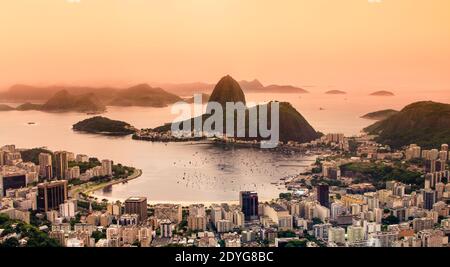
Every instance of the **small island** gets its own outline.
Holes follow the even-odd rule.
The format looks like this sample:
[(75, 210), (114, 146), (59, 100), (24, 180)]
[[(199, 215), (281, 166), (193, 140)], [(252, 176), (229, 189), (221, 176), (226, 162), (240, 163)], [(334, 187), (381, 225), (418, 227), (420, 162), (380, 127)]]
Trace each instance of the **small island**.
[(128, 123), (122, 121), (112, 120), (105, 117), (97, 116), (79, 122), (73, 125), (73, 130), (82, 132), (98, 134), (106, 135), (119, 136), (123, 136), (133, 134), (136, 132), (136, 129)]
[(361, 118), (373, 120), (383, 120), (389, 118), (389, 117), (398, 113), (398, 111), (391, 109), (385, 109), (387, 110), (382, 110), (365, 114), (366, 115), (361, 116)]
[(340, 95), (347, 94), (345, 91), (337, 90), (332, 90), (325, 92), (325, 94), (336, 95)]
[(389, 91), (381, 90), (383, 91), (377, 91), (370, 94), (372, 96), (394, 96), (394, 93)]
[(0, 111), (10, 111), (15, 109), (9, 106), (4, 104), (0, 104)]
[(16, 110), (21, 111), (26, 111), (37, 110), (41, 110), (42, 106), (42, 105), (30, 103), (28, 102), (23, 104), (22, 104), (17, 107)]

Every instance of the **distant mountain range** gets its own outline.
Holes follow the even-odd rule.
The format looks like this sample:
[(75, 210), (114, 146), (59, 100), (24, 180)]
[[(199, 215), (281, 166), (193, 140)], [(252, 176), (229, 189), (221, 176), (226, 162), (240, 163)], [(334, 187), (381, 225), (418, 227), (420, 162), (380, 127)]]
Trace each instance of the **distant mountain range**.
[(146, 84), (141, 84), (136, 86), (121, 90), (117, 90), (114, 96), (111, 100), (106, 102), (108, 106), (134, 106), (157, 107), (165, 107), (169, 105), (182, 100), (179, 96), (167, 92), (160, 88), (153, 88)]
[(382, 110), (374, 112), (369, 113), (362, 116), (360, 117), (362, 118), (374, 120), (383, 120), (389, 117), (398, 113), (400, 111), (398, 111), (391, 109), (385, 109), (387, 110)]
[(47, 111), (64, 112), (68, 111), (81, 112), (102, 112), (106, 111), (106, 107), (97, 97), (94, 93), (88, 93), (80, 95), (73, 95), (68, 92), (64, 90), (58, 92), (45, 103), (41, 106), (40, 110)]
[(272, 85), (264, 86), (256, 79), (252, 81), (246, 81), (244, 80), (239, 82), (239, 84), (243, 91), (247, 93), (301, 93), (299, 94), (309, 93), (308, 91), (302, 88), (293, 86), (291, 85)]
[[(272, 85), (264, 86), (259, 80), (255, 79), (251, 81), (242, 80), (238, 82), (243, 91), (247, 93), (308, 93), (308, 91), (299, 87), (288, 85)], [(155, 86), (160, 87), (167, 91), (180, 95), (191, 95), (197, 93), (210, 93), (215, 88), (216, 84), (208, 83), (196, 82), (194, 83), (155, 83), (151, 85)]]
[[(16, 109), (18, 110), (66, 111), (87, 112), (102, 112), (106, 110), (106, 106), (134, 106), (157, 107), (164, 107), (183, 99), (175, 95), (167, 92), (160, 88), (153, 88), (146, 84), (142, 84), (125, 89), (105, 88), (79, 87), (34, 87), (23, 85), (12, 86), (8, 91), (0, 94), (0, 99), (16, 102), (27, 102)], [(30, 102), (44, 102), (44, 104), (34, 104)]]
[(450, 144), (450, 104), (439, 103), (430, 101), (423, 101), (414, 103), (407, 106), (397, 113), (364, 129), (367, 133), (378, 135), (377, 141), (391, 146), (397, 148), (414, 143), (427, 148), (435, 148), (445, 143)]
[(91, 93), (84, 94), (80, 95), (73, 95), (66, 91), (63, 90), (56, 93), (48, 100), (43, 104), (33, 104), (28, 102), (18, 106), (17, 108), (12, 108), (5, 105), (1, 105), (4, 107), (0, 111), (11, 110), (25, 111), (34, 110), (53, 112), (93, 112), (97, 113), (106, 111), (106, 108), (96, 96), (95, 94)]
[[(73, 95), (77, 95), (94, 94), (103, 105), (110, 106), (135, 106), (164, 107), (183, 99), (179, 96), (187, 96), (199, 93), (211, 93), (217, 84), (197, 82), (192, 83), (155, 83), (151, 85), (145, 84), (141, 84), (127, 88), (100, 87), (78, 86), (52, 86), (42, 87), (19, 84), (12, 86), (5, 92), (0, 92), (0, 100), (7, 102), (15, 102), (44, 103), (59, 92), (64, 91)], [(243, 91), (249, 93), (309, 93), (304, 89), (289, 85), (274, 85), (264, 86), (256, 79), (252, 81), (242, 81), (238, 82)], [(30, 109), (30, 105), (24, 107)], [(36, 106), (31, 109), (37, 109)]]

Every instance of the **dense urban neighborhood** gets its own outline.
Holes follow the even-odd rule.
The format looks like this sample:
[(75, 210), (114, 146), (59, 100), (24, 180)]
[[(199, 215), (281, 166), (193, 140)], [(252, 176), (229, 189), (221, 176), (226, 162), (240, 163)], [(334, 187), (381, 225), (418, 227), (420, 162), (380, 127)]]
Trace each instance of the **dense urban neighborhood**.
[[(141, 173), (139, 169), (116, 164), (112, 160), (96, 158), (64, 151), (53, 152), (44, 148), (20, 149), (13, 145), (6, 145), (0, 148), (0, 247), (62, 246), (67, 247), (328, 247), (448, 247), (450, 231), (450, 189), (448, 163), (448, 144), (443, 144), (439, 147), (423, 147), (413, 144), (397, 149), (377, 143), (373, 136), (365, 134), (349, 137), (339, 134), (327, 134), (308, 143), (289, 142), (282, 144), (276, 153), (308, 153), (316, 155), (316, 161), (304, 171), (289, 177), (281, 177), (277, 184), (285, 186), (284, 192), (271, 201), (259, 201), (257, 191), (241, 191), (236, 197), (236, 202), (209, 204), (201, 203), (186, 205), (178, 203), (155, 203), (143, 196), (130, 196), (124, 201), (111, 201), (94, 197), (91, 192), (106, 186), (138, 179)], [(253, 149), (250, 142), (228, 139), (221, 141), (221, 145), (234, 146), (251, 145), (246, 149)]]

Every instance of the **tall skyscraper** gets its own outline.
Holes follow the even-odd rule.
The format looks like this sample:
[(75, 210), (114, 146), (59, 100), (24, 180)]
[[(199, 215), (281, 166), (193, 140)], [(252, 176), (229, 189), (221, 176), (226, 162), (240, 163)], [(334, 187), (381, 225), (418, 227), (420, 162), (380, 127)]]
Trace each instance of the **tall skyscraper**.
[(112, 168), (113, 162), (110, 160), (102, 160), (102, 167), (104, 175), (109, 176), (113, 175), (112, 174)]
[(65, 180), (61, 180), (59, 181), (55, 181), (43, 183), (38, 185), (38, 189), (37, 204), (38, 210), (42, 211), (55, 210), (59, 209), (59, 205), (64, 203), (68, 198), (68, 192), (67, 188), (68, 182)]
[(258, 219), (258, 194), (255, 192), (247, 191), (243, 191), (241, 192), (240, 193), (240, 205), (241, 209), (245, 216), (245, 220), (251, 220)]
[(125, 214), (135, 214), (139, 215), (139, 218), (140, 222), (146, 221), (147, 217), (147, 198), (143, 197), (129, 197), (125, 202)]
[(435, 205), (436, 199), (436, 193), (434, 190), (426, 189), (423, 192), (424, 208), (428, 210), (434, 209), (433, 208), (434, 203)]
[(68, 168), (68, 164), (69, 160), (68, 153), (65, 151), (57, 151), (59, 152), (55, 152), (56, 166), (55, 165), (56, 172), (55, 174), (57, 179), (65, 179), (66, 177), (66, 171)]
[(47, 179), (51, 179), (53, 174), (51, 170), (52, 168), (52, 158), (51, 154), (45, 153), (40, 153), (39, 156), (39, 175)]
[(319, 184), (317, 187), (317, 199), (318, 201), (322, 206), (329, 207), (329, 186), (326, 184)]

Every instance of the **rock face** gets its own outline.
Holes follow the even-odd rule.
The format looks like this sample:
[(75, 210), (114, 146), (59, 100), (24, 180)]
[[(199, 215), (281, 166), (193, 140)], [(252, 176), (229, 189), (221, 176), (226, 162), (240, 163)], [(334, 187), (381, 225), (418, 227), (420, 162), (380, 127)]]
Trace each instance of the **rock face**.
[(423, 101), (414, 103), (407, 106), (399, 112), (384, 120), (378, 122), (364, 129), (367, 133), (379, 135), (377, 141), (384, 143), (396, 148), (414, 143), (427, 148), (435, 148), (445, 143), (450, 143), (450, 104), (438, 103), (430, 101)]
[(220, 80), (215, 87), (209, 99), (210, 102), (217, 102), (224, 106), (225, 106), (227, 102), (235, 102), (233, 103), (241, 102), (245, 104), (246, 102), (245, 96), (238, 82), (231, 77), (232, 76), (227, 75)]
[(80, 95), (72, 95), (65, 90), (63, 90), (58, 92), (52, 97), (43, 105), (42, 104), (41, 110), (45, 111), (68, 112), (66, 111), (83, 112), (103, 112), (107, 109), (100, 101), (95, 94), (91, 93)]
[(125, 122), (114, 120), (99, 116), (95, 116), (97, 117), (90, 118), (79, 122), (73, 125), (73, 130), (78, 131), (108, 135), (128, 135), (134, 133), (136, 129), (129, 124)]
[[(319, 135), (300, 113), (289, 103), (285, 102), (281, 102), (279, 105), (279, 141), (285, 142), (292, 141), (303, 143), (317, 139)], [(220, 80), (210, 98), (210, 101), (215, 101), (222, 104), (222, 107), (227, 102), (241, 102), (245, 103), (245, 96), (237, 82), (228, 75)], [(246, 137), (240, 137), (241, 140), (267, 140), (267, 138), (262, 138), (259, 133), (257, 137), (250, 137), (249, 132), (249, 124), (250, 112), (256, 109), (261, 110), (262, 104), (245, 110), (245, 129)], [(267, 104), (267, 128), (271, 130), (271, 109), (274, 102), (271, 102)], [(169, 123), (152, 130), (159, 132), (165, 132), (170, 130), (171, 124)], [(203, 114), (200, 119), (204, 122), (211, 116), (208, 114)], [(235, 134), (237, 131), (237, 117), (235, 117)], [(194, 125), (194, 118), (190, 118), (191, 125)], [(226, 130), (226, 121), (224, 117), (224, 130)], [(254, 114), (260, 115), (260, 111)], [(259, 124), (259, 117), (257, 121)]]
[[(280, 141), (285, 142), (291, 141), (295, 141), (301, 143), (306, 143), (319, 138), (319, 134), (315, 130), (308, 122), (290, 103), (286, 102), (279, 102), (279, 127)], [(271, 108), (273, 102), (268, 104), (268, 114), (270, 114)], [(268, 120), (268, 125), (271, 125), (269, 118)]]
[(182, 100), (181, 98), (173, 94), (167, 92), (160, 88), (155, 88), (151, 87), (147, 84), (141, 84), (133, 87), (127, 88), (129, 89), (118, 90), (115, 97), (107, 104), (113, 106), (133, 106), (156, 107), (165, 107), (168, 105)]
[(390, 92), (391, 91), (387, 91), (381, 90), (383, 91), (377, 91), (370, 94), (372, 96), (394, 96), (394, 93)]
[(382, 120), (386, 119), (391, 116), (396, 114), (400, 111), (398, 111), (391, 109), (385, 109), (387, 110), (382, 110), (374, 112), (369, 113), (362, 116), (361, 118), (373, 120)]

